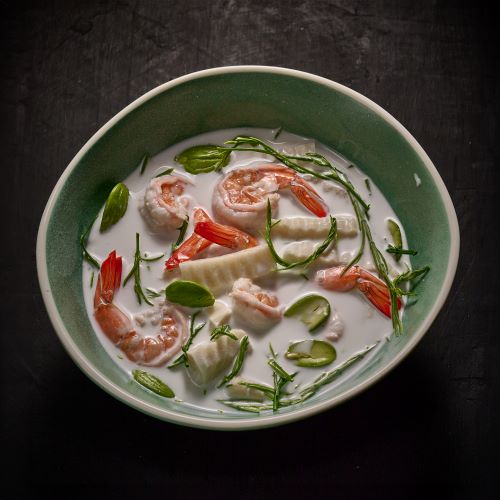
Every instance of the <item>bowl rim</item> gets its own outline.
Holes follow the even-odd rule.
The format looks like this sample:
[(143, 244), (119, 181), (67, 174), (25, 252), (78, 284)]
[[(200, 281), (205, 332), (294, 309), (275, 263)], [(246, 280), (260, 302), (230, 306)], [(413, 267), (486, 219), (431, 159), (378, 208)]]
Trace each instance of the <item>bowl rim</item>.
[[(241, 65), (211, 68), (187, 74), (160, 85), (144, 94), (120, 111), (99, 129), (84, 145), (64, 170), (52, 191), (42, 215), (37, 236), (36, 255), (38, 278), (43, 299), (52, 324), (59, 338), (69, 355), (81, 370), (94, 382), (111, 395), (135, 409), (164, 421), (197, 428), (220, 430), (244, 430), (276, 426), (302, 419), (333, 407), (355, 396), (368, 388), (392, 370), (407, 356), (426, 333), (442, 307), (450, 291), (456, 271), (459, 257), (460, 237), (457, 216), (450, 196), (442, 179), (433, 163), (420, 145), (404, 126), (385, 110), (363, 95), (343, 85), (323, 77), (297, 70), (279, 67), (255, 65)], [(178, 413), (172, 410), (160, 408), (137, 398), (109, 380), (93, 366), (91, 362), (80, 351), (67, 330), (59, 314), (51, 290), (46, 262), (46, 242), (48, 225), (55, 203), (62, 188), (72, 171), (91, 147), (111, 128), (130, 112), (161, 93), (188, 81), (230, 73), (268, 73), (293, 77), (306, 80), (329, 87), (354, 99), (374, 112), (400, 133), (417, 154), (432, 178), (442, 199), (447, 216), (450, 233), (450, 250), (448, 264), (443, 284), (435, 302), (422, 323), (408, 342), (396, 356), (361, 383), (348, 390), (325, 401), (317, 402), (289, 413), (233, 420), (221, 418), (210, 419)]]

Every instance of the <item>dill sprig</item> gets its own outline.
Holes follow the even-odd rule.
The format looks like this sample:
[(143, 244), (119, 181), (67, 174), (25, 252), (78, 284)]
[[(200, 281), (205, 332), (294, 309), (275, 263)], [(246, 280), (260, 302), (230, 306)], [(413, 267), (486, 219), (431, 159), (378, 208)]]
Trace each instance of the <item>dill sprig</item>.
[(190, 333), (188, 339), (182, 347), (182, 354), (171, 363), (167, 368), (171, 369), (181, 364), (185, 364), (185, 367), (189, 367), (188, 359), (187, 358), (187, 353), (194, 339), (198, 334), (202, 330), (206, 323), (205, 322), (198, 324), (195, 328), (194, 323), (196, 318), (201, 311), (198, 311), (191, 316), (189, 331)]
[(328, 234), (324, 241), (319, 245), (313, 253), (301, 261), (295, 262), (289, 262), (285, 260), (279, 255), (274, 246), (271, 235), (272, 227), (278, 223), (279, 221), (272, 222), (271, 206), (269, 200), (267, 202), (267, 209), (266, 226), (264, 238), (275, 261), (283, 267), (279, 270), (287, 270), (301, 266), (307, 267), (319, 257), (328, 247), (335, 238), (337, 234), (337, 223), (335, 218), (330, 216), (330, 229)]
[(212, 331), (210, 337), (210, 341), (214, 341), (219, 338), (219, 337), (224, 335), (229, 337), (234, 340), (238, 340), (237, 336), (231, 333), (231, 329), (230, 325), (225, 324), (215, 327)]
[(186, 232), (188, 227), (189, 221), (189, 215), (187, 215), (180, 227), (177, 228), (178, 232), (179, 230), (179, 235), (175, 243), (172, 243), (171, 249), (172, 253), (179, 247), (184, 240)]
[(231, 370), (229, 374), (225, 376), (217, 387), (219, 388), (226, 384), (236, 376), (237, 376), (241, 369), (244, 361), (246, 352), (248, 348), (249, 343), (249, 339), (246, 334), (241, 340), (238, 353)]
[(123, 285), (124, 287), (133, 275), (134, 279), (134, 291), (138, 301), (140, 305), (143, 299), (148, 305), (154, 305), (148, 298), (145, 294), (142, 288), (141, 282), (141, 278), (140, 269), (141, 262), (151, 262), (156, 261), (162, 258), (164, 254), (156, 257), (150, 258), (141, 255), (140, 246), (140, 238), (139, 233), (136, 233), (136, 247), (134, 257), (134, 263), (132, 268), (124, 280)]
[(86, 247), (90, 231), (98, 216), (98, 213), (96, 215), (88, 227), (84, 231), (80, 236), (79, 241), (80, 246), (82, 251), (82, 256), (86, 261), (97, 269), (100, 269), (100, 265), (92, 255), (87, 251)]

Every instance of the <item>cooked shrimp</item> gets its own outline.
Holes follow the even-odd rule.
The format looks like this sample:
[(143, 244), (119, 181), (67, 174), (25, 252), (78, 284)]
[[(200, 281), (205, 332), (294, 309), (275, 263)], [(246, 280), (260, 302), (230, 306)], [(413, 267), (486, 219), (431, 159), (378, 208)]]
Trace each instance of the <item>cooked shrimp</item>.
[(186, 196), (182, 196), (186, 185), (189, 181), (185, 178), (174, 174), (153, 178), (146, 189), (144, 197), (144, 214), (153, 225), (168, 229), (174, 229), (180, 226), (186, 218), (188, 214), (189, 200)]
[[(166, 262), (165, 268), (169, 270), (176, 268), (181, 263), (191, 259), (202, 251), (210, 246), (212, 242), (202, 237), (195, 233), (193, 233), (190, 237), (185, 240), (172, 254), (170, 258)], [(207, 213), (202, 208), (195, 208), (193, 212), (193, 219), (195, 224), (211, 220)]]
[(195, 233), (210, 241), (222, 246), (233, 249), (241, 250), (253, 247), (258, 245), (258, 241), (250, 235), (240, 230), (233, 227), (216, 223), (212, 221), (198, 222), (195, 227)]
[(235, 228), (218, 224), (212, 221), (206, 212), (200, 208), (196, 208), (193, 213), (193, 217), (195, 225), (195, 232), (186, 240), (185, 240), (166, 262), (166, 269), (170, 270), (175, 268), (181, 263), (189, 260), (214, 243), (228, 248), (240, 250), (252, 247), (257, 246), (258, 242), (251, 236)]
[(143, 337), (134, 330), (131, 319), (113, 303), (114, 294), (120, 285), (122, 269), (122, 258), (117, 256), (113, 250), (102, 264), (94, 297), (94, 316), (101, 329), (114, 344), (121, 349), (128, 359), (142, 365), (155, 366), (164, 364), (179, 351), (187, 335), (188, 328), (186, 318), (174, 306), (166, 305), (161, 306), (160, 332), (156, 336)]
[[(389, 291), (387, 285), (375, 276), (359, 266), (354, 266), (342, 274), (346, 266), (338, 266), (316, 272), (316, 280), (319, 285), (326, 289), (335, 291), (344, 292), (356, 288), (361, 291), (368, 300), (387, 317), (391, 318), (391, 300)], [(401, 302), (398, 297), (398, 310), (401, 306)]]
[(278, 190), (288, 188), (302, 205), (318, 217), (325, 217), (329, 211), (324, 202), (314, 189), (296, 173), (287, 167), (273, 164), (265, 164), (255, 168), (244, 168), (233, 170), (221, 180), (215, 188), (212, 202), (214, 213), (222, 222), (241, 228), (247, 231), (254, 231), (262, 228), (266, 217), (267, 201), (269, 200), (272, 210), (276, 211), (279, 198)]
[(260, 287), (256, 285), (248, 278), (241, 278), (235, 281), (230, 296), (232, 297), (234, 306), (233, 311), (241, 320), (256, 329), (264, 329), (281, 320), (281, 309), (277, 297), (265, 291)]

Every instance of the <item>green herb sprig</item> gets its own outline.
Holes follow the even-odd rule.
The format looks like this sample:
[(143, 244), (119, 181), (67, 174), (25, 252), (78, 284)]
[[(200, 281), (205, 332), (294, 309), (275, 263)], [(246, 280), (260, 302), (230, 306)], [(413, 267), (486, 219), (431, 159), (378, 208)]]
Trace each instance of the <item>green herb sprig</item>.
[(132, 268), (124, 280), (123, 286), (126, 286), (127, 282), (134, 276), (134, 291), (138, 301), (140, 305), (143, 299), (148, 305), (154, 305), (148, 298), (142, 289), (141, 280), (140, 268), (141, 262), (151, 262), (156, 261), (162, 258), (165, 254), (151, 258), (141, 256), (140, 243), (140, 238), (139, 233), (136, 233), (136, 247), (134, 257), (134, 263)]
[(273, 369), (273, 373), (274, 391), (272, 401), (272, 407), (273, 411), (277, 411), (281, 405), (281, 399), (282, 391), (286, 384), (293, 381), (296, 373), (290, 374), (282, 367), (278, 363), (274, 357), (268, 361), (269, 366)]
[(271, 235), (272, 227), (278, 223), (279, 221), (272, 222), (271, 206), (268, 199), (267, 206), (267, 212), (265, 233), (264, 238), (274, 259), (283, 268), (279, 270), (288, 270), (297, 267), (306, 267), (312, 264), (328, 247), (336, 237), (337, 233), (337, 223), (335, 218), (330, 216), (330, 229), (328, 234), (324, 241), (319, 245), (313, 253), (301, 261), (295, 262), (289, 262), (285, 260), (279, 255), (274, 246)]
[(395, 278), (393, 282), (396, 286), (401, 283), (410, 281), (414, 280), (419, 277), (424, 278), (426, 274), (430, 271), (430, 266), (426, 266), (419, 269), (413, 270), (409, 270), (399, 275)]
[(230, 325), (225, 324), (215, 327), (212, 331), (210, 337), (210, 341), (214, 341), (218, 339), (219, 337), (223, 336), (227, 336), (232, 339), (237, 341), (238, 337), (235, 335), (231, 333), (231, 329)]
[(188, 339), (182, 347), (182, 354), (171, 363), (167, 368), (171, 369), (181, 364), (185, 364), (185, 367), (189, 367), (187, 353), (193, 341), (200, 331), (202, 330), (206, 323), (204, 322), (199, 324), (195, 327), (194, 325), (196, 318), (201, 311), (198, 311), (191, 316), (189, 331), (190, 331)]
[(187, 215), (180, 227), (177, 228), (178, 232), (179, 230), (179, 235), (177, 239), (171, 246), (171, 251), (172, 253), (181, 245), (184, 240), (189, 223), (189, 215)]
[(413, 256), (418, 254), (418, 251), (410, 249), (405, 249), (396, 247), (390, 244), (389, 244), (387, 249), (386, 250), (387, 254), (388, 253), (399, 255), (404, 255), (404, 254)]
[[(227, 148), (228, 151), (247, 151), (267, 154), (282, 162), (283, 164), (301, 174), (308, 174), (321, 179), (332, 181), (342, 185), (350, 194), (356, 198), (366, 211), (369, 211), (369, 206), (362, 198), (353, 186), (342, 177), (342, 172), (335, 167), (323, 156), (317, 153), (308, 153), (305, 155), (289, 155), (280, 152), (270, 146), (265, 142), (257, 138), (249, 136), (238, 136), (233, 139), (224, 143), (232, 146), (232, 148)], [(297, 163), (297, 161), (308, 162), (327, 169), (327, 173), (312, 170), (302, 165)], [(245, 145), (250, 145), (254, 147), (242, 147)]]
[(150, 159), (150, 155), (149, 153), (145, 153), (141, 159), (139, 163), (137, 169), (138, 167), (140, 171), (140, 175), (142, 175), (143, 174)]
[(79, 241), (82, 252), (82, 257), (91, 265), (97, 269), (100, 269), (100, 265), (92, 255), (87, 251), (86, 247), (90, 231), (97, 218), (98, 214), (97, 214), (89, 225), (80, 236)]
[(236, 357), (232, 368), (229, 374), (225, 376), (217, 387), (219, 388), (225, 385), (236, 376), (237, 376), (240, 371), (242, 367), (249, 344), (249, 339), (247, 335), (246, 335), (241, 339), (238, 353)]
[(161, 172), (154, 176), (154, 178), (157, 178), (162, 176), (169, 175), (174, 171), (174, 168), (167, 168), (167, 169)]
[[(279, 407), (286, 407), (303, 403), (313, 396), (323, 387), (330, 384), (352, 366), (360, 361), (379, 344), (378, 342), (369, 346), (363, 350), (353, 355), (340, 365), (332, 370), (324, 372), (311, 383), (300, 390), (296, 396), (291, 395), (287, 398), (276, 399)], [(276, 386), (273, 395), (273, 403), (264, 403), (226, 400), (219, 400), (219, 402), (229, 407), (242, 411), (257, 413), (268, 410), (275, 410), (276, 403), (275, 399), (276, 391)], [(274, 372), (275, 379), (280, 376)], [(267, 391), (266, 395), (271, 394)]]

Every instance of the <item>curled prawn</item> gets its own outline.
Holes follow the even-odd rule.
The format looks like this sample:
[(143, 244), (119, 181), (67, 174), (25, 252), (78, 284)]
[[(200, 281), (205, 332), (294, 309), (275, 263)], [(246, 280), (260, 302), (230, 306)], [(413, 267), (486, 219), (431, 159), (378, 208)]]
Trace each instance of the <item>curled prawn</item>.
[[(384, 282), (366, 270), (359, 266), (350, 267), (344, 274), (345, 266), (337, 266), (316, 272), (316, 282), (325, 289), (342, 292), (348, 291), (355, 288), (361, 291), (368, 300), (380, 311), (391, 319), (391, 299), (388, 287)], [(401, 302), (398, 297), (398, 309), (401, 309)]]
[(298, 201), (308, 210), (319, 217), (325, 217), (329, 212), (325, 203), (316, 191), (303, 179), (295, 172), (287, 167), (274, 164), (265, 164), (255, 168), (242, 168), (231, 171), (216, 186), (212, 201), (215, 216), (224, 223), (241, 228), (247, 231), (254, 231), (262, 228), (266, 217), (267, 201), (269, 200), (272, 210), (276, 211), (279, 198), (278, 190), (289, 189)]
[(204, 210), (200, 208), (196, 208), (193, 212), (193, 218), (195, 225), (195, 232), (188, 238), (175, 250), (167, 261), (165, 266), (167, 270), (175, 269), (181, 263), (190, 260), (205, 249), (214, 243), (228, 248), (240, 250), (252, 247), (258, 244), (257, 240), (251, 236), (235, 228), (216, 223), (212, 220)]
[(279, 301), (277, 297), (267, 292), (247, 278), (241, 278), (235, 281), (230, 295), (233, 300), (233, 311), (239, 319), (256, 329), (265, 329), (280, 321), (282, 316)]
[(138, 334), (133, 327), (131, 319), (113, 303), (114, 294), (120, 285), (122, 269), (122, 259), (113, 250), (102, 264), (94, 297), (94, 317), (102, 330), (115, 346), (119, 347), (129, 360), (142, 365), (155, 366), (164, 364), (180, 350), (183, 343), (187, 336), (188, 329), (186, 317), (172, 306), (167, 305), (161, 306), (160, 332), (154, 336), (145, 337)]
[(153, 226), (158, 226), (167, 229), (174, 229), (181, 225), (188, 215), (189, 199), (185, 196), (183, 196), (186, 185), (189, 181), (185, 178), (175, 174), (153, 178), (146, 189), (144, 197), (144, 207), (143, 214)]

